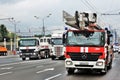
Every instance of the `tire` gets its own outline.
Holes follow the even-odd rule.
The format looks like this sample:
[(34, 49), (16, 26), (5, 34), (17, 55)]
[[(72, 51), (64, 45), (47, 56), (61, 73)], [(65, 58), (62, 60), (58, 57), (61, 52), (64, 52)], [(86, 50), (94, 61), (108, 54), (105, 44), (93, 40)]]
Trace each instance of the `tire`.
[(73, 74), (75, 69), (71, 68), (68, 68), (67, 70), (68, 74)]
[(51, 57), (52, 60), (55, 60), (55, 57)]
[(7, 54), (9, 53), (5, 53), (5, 56), (9, 55)]
[(38, 55), (38, 59), (41, 59), (41, 55), (39, 53)]
[(51, 58), (53, 60), (57, 59), (55, 58), (57, 57), (52, 55)]
[(45, 59), (48, 58), (48, 53), (46, 51), (44, 57)]
[(47, 57), (46, 53), (44, 56), (44, 59), (48, 58)]
[(108, 66), (108, 69), (111, 69), (112, 67), (112, 60), (111, 60)]
[(106, 74), (108, 70), (107, 66), (105, 66), (105, 67), (102, 71), (101, 69), (101, 74), (104, 75)]
[(39, 56), (40, 54), (41, 59), (45, 59), (46, 57), (45, 58), (45, 53), (41, 53), (40, 51)]
[(45, 52), (46, 58), (49, 58), (49, 50), (46, 50)]
[(7, 56), (7, 53), (3, 53), (3, 56)]
[(27, 60), (25, 59), (27, 58), (22, 58), (23, 61)]

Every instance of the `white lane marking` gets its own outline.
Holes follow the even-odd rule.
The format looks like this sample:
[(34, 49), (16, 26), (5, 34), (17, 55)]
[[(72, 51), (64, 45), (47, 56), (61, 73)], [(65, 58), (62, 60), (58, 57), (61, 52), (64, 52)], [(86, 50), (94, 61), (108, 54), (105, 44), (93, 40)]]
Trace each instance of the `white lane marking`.
[(44, 66), (42, 65), (40, 66), (36, 66), (36, 68), (40, 68)]
[(40, 73), (48, 71), (51, 71), (55, 69), (53, 68), (47, 68), (49, 69), (45, 69), (41, 71), (36, 72), (36, 73)]
[(0, 65), (0, 67), (5, 66), (17, 64), (21, 64), (19, 63), (8, 63), (10, 64), (6, 64)]
[(10, 69), (14, 68), (12, 67), (5, 67), (1, 68), (1, 70)]
[[(27, 61), (17, 62), (5, 64), (0, 64), (0, 67), (5, 66), (11, 65), (20, 64), (27, 63), (28, 64), (29, 63), (38, 62), (39, 60), (37, 61)], [(41, 60), (41, 61), (45, 61), (43, 60)]]
[(63, 74), (59, 74), (55, 75), (45, 79), (46, 80), (50, 80), (57, 77), (61, 76)]
[(13, 72), (4, 72), (6, 73), (1, 73), (0, 76), (12, 73)]
[(27, 63), (28, 63), (32, 61), (27, 62), (29, 61), (24, 61), (26, 62), (22, 61), (24, 62), (20, 62), (12, 63), (4, 64), (0, 65), (0, 67), (5, 66), (18, 64)]

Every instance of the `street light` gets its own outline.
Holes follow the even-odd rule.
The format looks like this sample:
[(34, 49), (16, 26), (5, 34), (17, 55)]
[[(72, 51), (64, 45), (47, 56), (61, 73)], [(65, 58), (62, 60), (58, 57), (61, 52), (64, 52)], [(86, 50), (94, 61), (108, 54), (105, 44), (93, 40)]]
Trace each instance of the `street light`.
[(8, 20), (14, 25), (14, 51), (16, 51), (16, 41), (17, 43), (16, 34), (16, 29), (17, 23), (20, 23), (20, 21), (13, 20), (15, 19), (13, 18), (12, 20)]
[(10, 18), (1, 18), (0, 20), (13, 20), (15, 18), (12, 17)]
[[(43, 36), (45, 36), (45, 25), (44, 27), (45, 18), (49, 18), (51, 16), (49, 15), (53, 15), (51, 14), (48, 15), (42, 18), (42, 20), (43, 28), (42, 26)], [(37, 16), (33, 16), (37, 19), (41, 19)]]

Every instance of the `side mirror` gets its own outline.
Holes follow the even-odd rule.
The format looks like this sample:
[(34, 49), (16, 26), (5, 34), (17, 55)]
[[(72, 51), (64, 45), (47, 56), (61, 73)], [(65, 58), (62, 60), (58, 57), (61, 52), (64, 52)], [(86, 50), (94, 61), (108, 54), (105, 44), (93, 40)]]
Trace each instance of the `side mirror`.
[(18, 46), (20, 46), (20, 41), (18, 41)]
[(109, 30), (106, 32), (108, 33), (108, 37), (112, 37), (113, 36)]
[(63, 38), (62, 43), (65, 44), (66, 42), (66, 34), (63, 34)]
[(51, 44), (51, 40), (48, 40), (48, 43)]
[(52, 45), (54, 45), (54, 40), (51, 40), (50, 43)]
[(109, 34), (109, 37), (113, 37), (113, 35), (111, 34)]

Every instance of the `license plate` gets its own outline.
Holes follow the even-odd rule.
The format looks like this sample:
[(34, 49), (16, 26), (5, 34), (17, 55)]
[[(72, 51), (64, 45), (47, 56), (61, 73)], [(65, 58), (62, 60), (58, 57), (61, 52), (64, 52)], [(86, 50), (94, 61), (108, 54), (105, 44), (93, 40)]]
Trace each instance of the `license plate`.
[(80, 62), (80, 65), (89, 65), (89, 63), (87, 62)]

